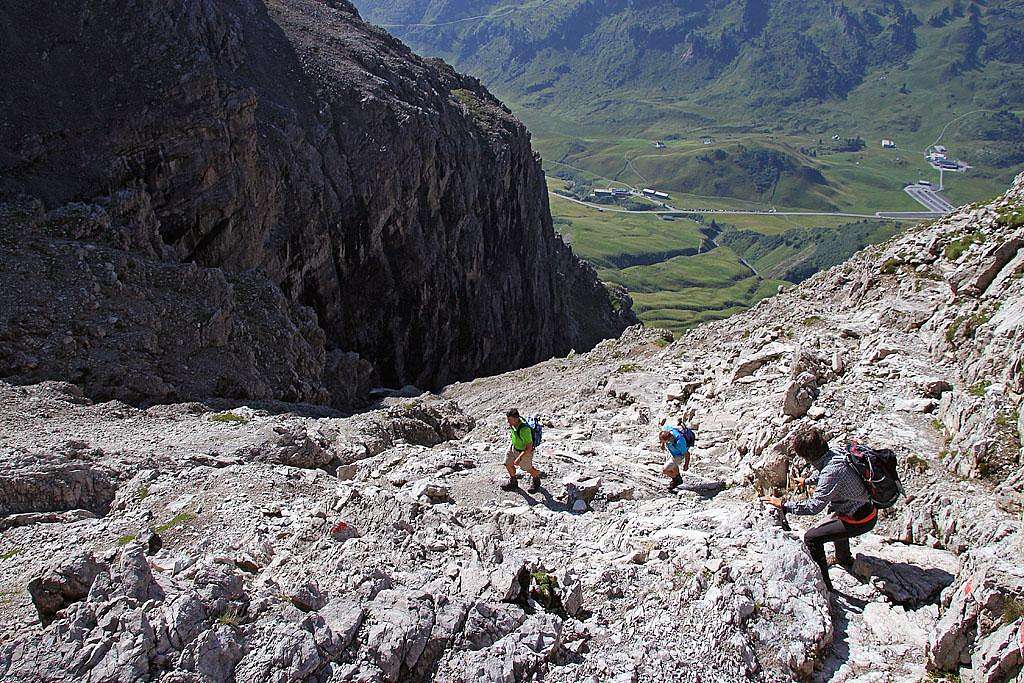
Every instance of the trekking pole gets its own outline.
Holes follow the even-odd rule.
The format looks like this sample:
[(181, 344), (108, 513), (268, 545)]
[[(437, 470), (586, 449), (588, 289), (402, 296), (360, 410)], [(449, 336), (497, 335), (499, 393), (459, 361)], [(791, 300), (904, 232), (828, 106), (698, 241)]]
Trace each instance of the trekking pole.
[[(780, 527), (785, 531), (791, 531), (791, 529), (784, 508), (784, 503), (777, 508), (777, 520)], [(784, 495), (788, 495), (790, 486), (790, 467), (787, 463), (786, 479), (786, 483)]]

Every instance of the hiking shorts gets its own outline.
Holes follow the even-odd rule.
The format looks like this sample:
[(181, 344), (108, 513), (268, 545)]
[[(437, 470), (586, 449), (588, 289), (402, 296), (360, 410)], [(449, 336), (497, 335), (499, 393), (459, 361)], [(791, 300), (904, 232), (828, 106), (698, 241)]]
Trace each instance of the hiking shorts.
[(683, 456), (676, 456), (670, 454), (663, 467), (663, 473), (670, 476), (674, 476), (679, 474), (681, 466), (684, 460)]
[(514, 448), (510, 447), (507, 453), (505, 461), (505, 465), (517, 466), (524, 471), (530, 471), (533, 467), (533, 456), (532, 452), (518, 451)]

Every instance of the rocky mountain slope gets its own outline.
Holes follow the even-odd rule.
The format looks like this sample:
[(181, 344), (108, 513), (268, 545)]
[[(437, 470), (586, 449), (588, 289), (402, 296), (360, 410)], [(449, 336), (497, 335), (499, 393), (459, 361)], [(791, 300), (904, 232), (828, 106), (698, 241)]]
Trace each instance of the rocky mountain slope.
[[(1024, 175), (1006, 196), (910, 231), (728, 320), (699, 327), (676, 342), (637, 327), (585, 354), (572, 354), (522, 370), (451, 386), (440, 395), (388, 399), (375, 411), (345, 418), (318, 415), (311, 406), (168, 404), (141, 410), (118, 401), (92, 402), (73, 384), (0, 385), (4, 469), (0, 475), (0, 678), (12, 681), (521, 681), (866, 681), (953, 677), (968, 681), (1022, 681), (1024, 618), (1022, 417), (1024, 342)], [(799, 536), (809, 519), (791, 519), (792, 532), (757, 502), (758, 493), (784, 493), (797, 468), (786, 451), (786, 435), (808, 421), (821, 425), (838, 442), (855, 439), (897, 450), (908, 495), (869, 536), (855, 541), (855, 575), (832, 570), (841, 595), (831, 604)], [(549, 426), (537, 458), (546, 482), (540, 494), (502, 493), (503, 409), (510, 405), (542, 414)], [(654, 431), (661, 420), (686, 421), (698, 430), (694, 472), (681, 495), (666, 493)]]
[(0, 80), (0, 279), (0, 375), (18, 383), (55, 379), (75, 381), (92, 398), (137, 401), (226, 397), (348, 404), (374, 384), (432, 386), (528, 364), (569, 350), (589, 348), (635, 321), (624, 297), (603, 287), (553, 232), (542, 173), (525, 128), (478, 83), (435, 61), (424, 61), (381, 30), (366, 25), (346, 0), (205, 0), (135, 4), (77, 2), (0, 3), (4, 34)]

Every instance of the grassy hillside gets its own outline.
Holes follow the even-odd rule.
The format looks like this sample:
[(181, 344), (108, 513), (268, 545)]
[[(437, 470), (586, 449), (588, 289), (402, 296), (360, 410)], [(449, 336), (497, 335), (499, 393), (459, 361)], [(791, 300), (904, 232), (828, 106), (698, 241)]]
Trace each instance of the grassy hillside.
[(614, 205), (601, 209), (581, 205), (556, 194), (567, 190), (567, 181), (549, 177), (551, 209), (556, 229), (570, 242), (577, 253), (594, 264), (603, 280), (627, 287), (634, 300), (634, 309), (645, 324), (681, 331), (707, 320), (724, 318), (776, 293), (780, 284), (799, 281), (822, 268), (836, 264), (867, 244), (885, 240), (899, 229), (892, 221), (855, 221), (840, 217), (804, 217), (741, 215), (698, 221), (681, 218), (666, 220), (650, 213), (621, 213)]
[[(939, 185), (939, 173), (925, 161), (926, 149), (940, 143), (971, 168), (965, 173), (945, 173), (944, 194), (955, 206), (998, 195), (1024, 162), (1024, 0), (868, 0), (850, 4), (827, 0), (585, 0), (355, 0), (363, 14), (427, 55), (439, 56), (483, 80), (529, 125), (553, 190), (586, 196), (593, 187), (652, 187), (669, 193), (675, 208), (839, 212), (873, 217), (877, 211), (919, 211), (922, 207), (903, 191), (905, 185), (924, 179)], [(651, 215), (592, 209), (556, 196), (550, 202), (557, 229), (610, 281), (627, 286), (645, 323), (683, 330), (703, 320), (725, 317), (777, 291), (780, 282), (796, 282), (899, 230), (893, 222), (847, 216), (703, 215), (707, 225), (690, 220), (663, 221)], [(897, 147), (882, 149), (881, 139), (894, 139)]]
[[(548, 162), (566, 161), (597, 174), (634, 183), (642, 179), (678, 192), (734, 198), (809, 209), (894, 210), (918, 208), (902, 194), (901, 185), (931, 171), (921, 154), (944, 130), (943, 143), (973, 166), (969, 174), (950, 179), (949, 198), (957, 204), (997, 194), (1024, 160), (1019, 115), (1024, 108), (1024, 1), (990, 0), (982, 4), (955, 0), (871, 0), (846, 6), (826, 0), (648, 0), (644, 2), (576, 0), (537, 0), (516, 4), (492, 0), (358, 0), (364, 14), (427, 54), (437, 55), (478, 76), (507, 101), (535, 132), (537, 145)], [(865, 154), (819, 154), (835, 134), (865, 139)], [(896, 139), (898, 152), (884, 156), (878, 148), (881, 137)], [(654, 138), (666, 141), (664, 153), (651, 155), (649, 145)], [(700, 147), (707, 135), (716, 138), (712, 150)], [(800, 152), (817, 147), (817, 158)]]

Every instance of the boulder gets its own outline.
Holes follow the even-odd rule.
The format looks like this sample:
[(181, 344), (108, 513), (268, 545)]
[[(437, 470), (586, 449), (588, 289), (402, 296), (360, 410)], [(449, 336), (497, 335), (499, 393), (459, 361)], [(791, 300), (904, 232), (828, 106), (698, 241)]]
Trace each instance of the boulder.
[(780, 439), (769, 449), (764, 452), (761, 458), (752, 465), (753, 472), (755, 479), (755, 487), (766, 493), (771, 489), (781, 489), (785, 487), (787, 482), (790, 463), (788, 439)]
[(262, 430), (260, 442), (238, 450), (234, 455), (246, 461), (284, 465), (297, 468), (312, 469), (326, 467), (333, 459), (335, 455), (328, 449), (326, 440), (316, 437), (300, 426), (292, 425), (275, 425)]
[(326, 630), (324, 638), (317, 638), (318, 644), (329, 656), (333, 657), (338, 655), (353, 642), (363, 622), (364, 612), (358, 601), (350, 598), (334, 598), (329, 601), (317, 611), (316, 617), (320, 619), (323, 626)]
[(98, 574), (109, 571), (108, 566), (104, 563), (97, 561), (91, 553), (80, 553), (64, 564), (46, 571), (41, 575), (30, 580), (28, 590), (43, 625), (48, 625), (58, 613), (70, 604), (85, 598)]
[(467, 647), (472, 650), (479, 650), (490, 646), (502, 638), (513, 632), (527, 620), (527, 614), (518, 606), (502, 602), (479, 602), (474, 604), (468, 612), (462, 637)]
[(666, 390), (666, 400), (684, 402), (702, 385), (699, 381), (687, 381), (689, 382), (675, 383), (669, 386)]
[(576, 502), (582, 501), (588, 509), (601, 490), (602, 480), (597, 477), (589, 477), (578, 471), (565, 477), (562, 482), (564, 486), (566, 498), (570, 506), (574, 506)]
[(520, 681), (533, 680), (544, 665), (555, 653), (561, 638), (563, 623), (559, 617), (548, 613), (539, 613), (531, 616), (516, 630), (484, 649), (459, 653), (450, 659), (437, 674), (436, 680), (444, 680), (453, 683), (516, 683)]
[[(975, 567), (969, 567), (958, 575), (956, 582), (942, 594), (942, 613), (938, 623), (930, 635), (926, 653), (930, 668), (941, 671), (954, 671), (972, 662), (972, 654), (981, 642), (1000, 628), (1013, 607), (1024, 604), (1024, 576), (1020, 570), (1019, 565), (992, 558), (974, 559)], [(1000, 649), (993, 644), (989, 650), (989, 656)]]
[(740, 358), (735, 365), (732, 374), (732, 381), (735, 382), (741, 379), (752, 375), (767, 363), (778, 360), (791, 351), (792, 347), (788, 345), (772, 342), (757, 352)]
[(143, 545), (136, 543), (132, 543), (125, 547), (111, 568), (111, 581), (116, 587), (118, 594), (124, 595), (135, 600), (140, 604), (150, 600), (161, 600), (164, 596), (164, 590), (155, 580), (148, 560), (145, 555)]
[(813, 385), (803, 383), (798, 380), (793, 380), (787, 386), (784, 393), (783, 402), (783, 414), (791, 417), (798, 418), (802, 417), (807, 414), (817, 396), (817, 392)]
[(606, 499), (611, 502), (622, 500), (633, 500), (636, 489), (632, 486), (619, 482), (607, 482), (602, 487), (602, 491)]
[(798, 379), (805, 373), (809, 373), (815, 384), (822, 384), (830, 380), (834, 374), (830, 360), (817, 350), (806, 346), (800, 346), (795, 350), (790, 366), (790, 379)]
[(312, 580), (300, 580), (290, 584), (286, 590), (286, 594), (290, 602), (297, 608), (304, 612), (316, 611), (327, 605), (327, 598), (320, 589), (317, 583)]
[(389, 589), (380, 592), (366, 607), (366, 624), (360, 635), (371, 659), (381, 671), (383, 680), (392, 683), (399, 681), (415, 668), (426, 647), (434, 625), (435, 611), (432, 599), (428, 593)]
[(425, 502), (434, 503), (446, 502), (450, 500), (450, 489), (445, 485), (440, 483), (424, 480), (413, 483), (410, 494), (418, 500)]
[[(290, 681), (308, 680), (324, 663), (313, 633), (301, 626), (297, 619), (298, 611), (288, 607), (295, 615), (287, 611), (277, 614), (270, 614), (265, 618), (243, 627), (244, 656), (238, 661), (232, 679), (238, 683), (260, 683), (271, 680)], [(234, 642), (229, 638), (226, 642), (226, 655), (234, 655)], [(194, 658), (201, 658), (204, 653), (198, 651)]]
[(911, 383), (915, 388), (920, 398), (929, 399), (940, 399), (944, 393), (948, 392), (953, 390), (953, 386), (949, 381), (939, 378), (918, 376), (911, 379)]
[(524, 602), (528, 596), (529, 584), (531, 579), (529, 570), (524, 562), (509, 560), (499, 565), (491, 571), (489, 581), (499, 601), (506, 602)]
[(242, 634), (237, 628), (229, 624), (217, 624), (199, 634), (195, 639), (184, 645), (176, 663), (176, 668), (186, 672), (194, 672), (198, 677), (195, 683), (204, 683), (208, 681), (239, 680), (236, 676), (236, 667), (246, 650)]
[(896, 604), (915, 609), (938, 602), (941, 592), (953, 582), (959, 563), (955, 556), (950, 552), (927, 547), (885, 543), (878, 537), (869, 534), (858, 545), (854, 565), (854, 572), (869, 581), (882, 593)]
[(971, 658), (971, 670), (970, 679), (978, 683), (1003, 683), (1014, 679), (1024, 671), (1024, 616), (1002, 626), (980, 641), (975, 648)]
[(894, 405), (893, 410), (897, 412), (930, 413), (936, 408), (937, 404), (935, 400), (926, 398), (916, 398), (914, 399), (906, 399), (897, 401)]

